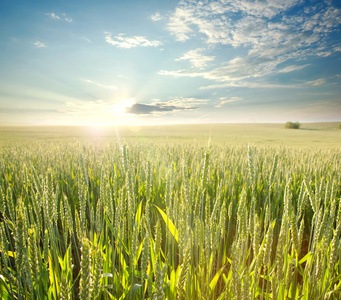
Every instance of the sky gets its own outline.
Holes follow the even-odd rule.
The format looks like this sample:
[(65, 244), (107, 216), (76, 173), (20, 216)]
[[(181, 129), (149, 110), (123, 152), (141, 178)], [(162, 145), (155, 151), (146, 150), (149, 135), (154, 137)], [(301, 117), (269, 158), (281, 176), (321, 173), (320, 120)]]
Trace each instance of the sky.
[(214, 0), (193, 1), (155, 0), (41, 1), (12, 0), (0, 2), (0, 125), (76, 125), (99, 126), (205, 123), (265, 123), (294, 121), (309, 122), (341, 121), (341, 3), (333, 0)]

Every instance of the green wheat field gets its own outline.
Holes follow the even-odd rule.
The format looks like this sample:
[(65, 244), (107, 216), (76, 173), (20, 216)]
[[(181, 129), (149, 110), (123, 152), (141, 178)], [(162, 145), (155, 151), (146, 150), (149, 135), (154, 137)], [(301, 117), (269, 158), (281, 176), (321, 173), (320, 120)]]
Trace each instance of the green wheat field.
[(237, 124), (181, 125), (100, 129), (56, 127), (0, 127), (0, 299), (277, 299), (341, 299), (341, 131), (338, 123), (302, 124), (299, 130), (284, 129), (283, 124)]

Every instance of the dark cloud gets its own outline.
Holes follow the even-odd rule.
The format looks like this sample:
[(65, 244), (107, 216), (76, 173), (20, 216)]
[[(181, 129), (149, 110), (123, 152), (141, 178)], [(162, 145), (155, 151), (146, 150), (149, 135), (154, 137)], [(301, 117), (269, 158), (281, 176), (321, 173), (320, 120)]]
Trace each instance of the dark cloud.
[(195, 107), (187, 107), (163, 104), (162, 103), (150, 104), (146, 104), (136, 103), (126, 110), (126, 113), (144, 115), (166, 112), (176, 111), (181, 110), (189, 110), (198, 109)]

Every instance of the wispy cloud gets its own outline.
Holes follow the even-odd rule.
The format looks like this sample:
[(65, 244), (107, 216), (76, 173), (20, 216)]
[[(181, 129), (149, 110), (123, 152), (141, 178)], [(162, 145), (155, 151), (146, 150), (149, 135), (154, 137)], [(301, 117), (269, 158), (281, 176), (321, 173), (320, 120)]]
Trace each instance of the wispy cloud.
[(74, 20), (73, 19), (69, 17), (68, 18), (64, 12), (62, 15), (65, 21), (69, 23), (70, 23)]
[(278, 89), (289, 89), (287, 88), (294, 89), (298, 89), (305, 88), (308, 86), (317, 86), (322, 85), (327, 82), (326, 81), (323, 77), (319, 79), (305, 82), (297, 84), (280, 84), (264, 82), (248, 81), (233, 81), (225, 83), (211, 85), (205, 86), (200, 87), (201, 90), (208, 89), (217, 89), (231, 87), (252, 88), (257, 88)]
[(49, 13), (44, 14), (48, 16), (52, 19), (55, 20), (63, 20), (69, 23), (70, 23), (74, 20), (73, 19), (69, 17), (64, 13), (63, 13), (60, 15), (58, 15), (53, 12)]
[(223, 97), (219, 99), (222, 100), (219, 104), (214, 107), (219, 108), (225, 106), (225, 104), (231, 103), (233, 102), (237, 102), (243, 100), (241, 97), (233, 97), (227, 98), (228, 97)]
[(193, 31), (190, 27), (191, 23), (194, 23), (194, 18), (192, 10), (189, 10), (178, 7), (173, 14), (169, 19), (168, 25), (167, 27), (170, 32), (175, 35), (177, 41), (185, 41), (189, 39), (190, 39), (189, 33)]
[(159, 21), (163, 19), (160, 13), (158, 12), (157, 12), (152, 15), (151, 16), (151, 20), (154, 21)]
[(60, 20), (61, 19), (60, 16), (59, 16), (52, 12), (53, 13), (46, 13), (46, 15), (50, 17), (52, 19), (56, 20)]
[[(175, 36), (176, 40), (183, 41), (199, 37), (205, 41), (211, 48), (216, 46), (227, 45), (243, 50), (239, 56), (222, 62), (209, 70), (163, 70), (158, 73), (162, 75), (200, 77), (221, 82), (226, 82), (246, 80), (252, 78), (257, 78), (271, 74), (292, 72), (309, 66), (309, 64), (300, 65), (299, 62), (312, 56), (329, 56), (339, 49), (339, 45), (334, 45), (335, 41), (330, 40), (331, 33), (339, 29), (341, 22), (341, 10), (331, 4), (317, 3), (308, 6), (299, 0), (280, 1), (276, 0), (261, 1), (237, 0), (225, 1), (221, 0), (213, 1), (206, 0), (200, 1), (182, 0), (169, 17), (167, 28), (169, 32)], [(196, 53), (187, 52), (179, 59), (194, 59)], [(285, 63), (292, 66), (280, 68)], [(202, 68), (208, 66), (203, 63)]]
[(89, 43), (92, 43), (92, 41), (88, 38), (84, 36), (82, 37), (81, 38), (81, 39)]
[(311, 64), (307, 64), (303, 65), (292, 65), (279, 70), (278, 73), (286, 73), (294, 71), (297, 71), (302, 69), (310, 65)]
[(206, 56), (200, 53), (200, 52), (204, 50), (205, 49), (198, 48), (200, 49), (191, 50), (186, 53), (181, 57), (175, 60), (178, 61), (185, 60), (189, 60), (195, 68), (200, 68), (200, 69), (206, 66), (207, 66), (208, 62), (212, 61), (216, 58), (213, 56)]
[(321, 78), (313, 81), (309, 81), (303, 84), (313, 86), (318, 86), (322, 85), (326, 83), (326, 80), (323, 78)]
[(39, 41), (35, 41), (37, 42), (34, 42), (34, 46), (37, 48), (46, 48), (47, 46), (48, 45), (44, 43)]
[(92, 80), (86, 79), (80, 79), (81, 81), (95, 85), (99, 87), (109, 89), (113, 89), (113, 90), (117, 89), (117, 86), (113, 85), (108, 85), (97, 82)]
[(106, 32), (105, 39), (107, 43), (120, 48), (125, 48), (127, 49), (137, 47), (146, 47), (151, 46), (156, 47), (162, 44), (160, 43), (162, 42), (155, 40), (149, 40), (145, 37), (143, 36), (139, 36), (127, 37), (123, 34), (120, 34), (114, 37), (113, 38), (111, 32)]

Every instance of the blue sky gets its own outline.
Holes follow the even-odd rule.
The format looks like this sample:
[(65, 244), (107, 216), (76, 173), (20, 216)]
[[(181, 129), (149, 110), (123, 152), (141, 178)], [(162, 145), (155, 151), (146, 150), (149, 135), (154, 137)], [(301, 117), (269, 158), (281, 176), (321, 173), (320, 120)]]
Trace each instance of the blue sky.
[(186, 1), (155, 0), (133, 1), (20, 1), (14, 0), (1, 2), (0, 18), (0, 125), (143, 125), (185, 123), (231, 122), (277, 122), (296, 121), (305, 122), (328, 121), (341, 121), (341, 5), (336, 1), (270, 0), (256, 1), (252, 0)]

